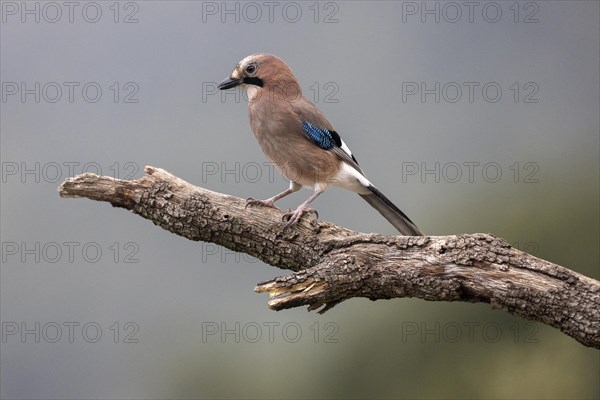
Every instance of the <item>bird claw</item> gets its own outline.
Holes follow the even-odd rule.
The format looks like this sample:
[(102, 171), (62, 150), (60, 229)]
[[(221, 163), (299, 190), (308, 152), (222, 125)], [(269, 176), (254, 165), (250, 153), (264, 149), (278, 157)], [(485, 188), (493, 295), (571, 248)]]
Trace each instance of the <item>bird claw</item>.
[(317, 220), (319, 216), (317, 210), (310, 208), (303, 209), (298, 209), (294, 211), (289, 211), (282, 215), (282, 221), (285, 222), (284, 229), (288, 228), (298, 222), (302, 215), (302, 214), (306, 213), (315, 214)]
[(253, 198), (248, 198), (246, 201), (245, 209), (246, 209), (250, 206), (259, 206), (273, 208), (278, 209), (274, 204), (274, 202), (269, 200), (257, 200)]

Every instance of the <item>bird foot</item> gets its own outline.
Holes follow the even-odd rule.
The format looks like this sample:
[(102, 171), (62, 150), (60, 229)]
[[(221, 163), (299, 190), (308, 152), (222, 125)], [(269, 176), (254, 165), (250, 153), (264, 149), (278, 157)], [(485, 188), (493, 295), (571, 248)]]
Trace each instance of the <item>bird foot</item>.
[(282, 217), (282, 221), (285, 222), (284, 229), (289, 227), (293, 225), (298, 222), (298, 221), (304, 213), (310, 213), (315, 215), (315, 218), (318, 218), (318, 213), (315, 209), (309, 208), (304, 208), (300, 207), (294, 211), (289, 211), (285, 213)]
[(246, 201), (245, 209), (247, 209), (250, 205), (251, 207), (258, 206), (274, 208), (280, 210), (274, 205), (274, 201), (272, 199), (262, 200), (257, 200), (252, 198), (248, 198)]

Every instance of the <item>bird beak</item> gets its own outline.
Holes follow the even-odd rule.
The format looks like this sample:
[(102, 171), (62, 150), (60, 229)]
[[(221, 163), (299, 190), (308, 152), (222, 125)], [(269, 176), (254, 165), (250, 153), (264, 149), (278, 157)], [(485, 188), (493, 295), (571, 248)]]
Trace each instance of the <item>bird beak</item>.
[(228, 89), (233, 88), (243, 83), (243, 79), (241, 78), (237, 78), (235, 79), (231, 77), (229, 77), (219, 83), (218, 88), (220, 90), (224, 90)]

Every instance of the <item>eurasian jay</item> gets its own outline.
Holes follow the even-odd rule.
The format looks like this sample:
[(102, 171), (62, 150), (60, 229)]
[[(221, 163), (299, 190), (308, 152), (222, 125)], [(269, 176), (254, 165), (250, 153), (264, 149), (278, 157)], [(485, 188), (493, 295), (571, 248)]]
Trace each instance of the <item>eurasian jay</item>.
[(412, 221), (368, 180), (351, 151), (315, 104), (302, 96), (300, 85), (287, 64), (276, 56), (261, 53), (248, 56), (239, 62), (230, 76), (217, 86), (221, 91), (241, 85), (247, 89), (249, 118), (251, 128), (264, 153), (291, 183), (288, 189), (266, 200), (248, 199), (247, 206), (263, 205), (273, 207), (276, 201), (305, 187), (314, 188), (314, 193), (294, 211), (285, 214), (283, 218), (287, 227), (296, 223), (304, 212), (315, 211), (307, 207), (330, 185), (340, 187), (357, 193), (379, 212), (403, 235), (423, 235)]

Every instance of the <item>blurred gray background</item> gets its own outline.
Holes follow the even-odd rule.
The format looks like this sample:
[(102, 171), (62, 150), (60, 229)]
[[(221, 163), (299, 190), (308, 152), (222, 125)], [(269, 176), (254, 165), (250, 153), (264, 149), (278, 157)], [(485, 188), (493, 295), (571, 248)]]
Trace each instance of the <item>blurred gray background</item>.
[[(209, 244), (191, 242), (155, 227), (151, 222), (104, 203), (59, 198), (56, 189), (65, 178), (87, 171), (125, 178), (141, 177), (145, 164), (163, 168), (199, 186), (241, 197), (265, 198), (286, 188), (286, 180), (271, 171), (248, 126), (245, 97), (234, 91), (223, 97), (214, 88), (244, 56), (257, 52), (272, 52), (287, 61), (302, 84), (305, 96), (317, 103), (351, 147), (372, 181), (430, 235), (490, 232), (527, 251), (596, 279), (599, 275), (599, 3), (594, 1), (480, 2), (471, 9), (462, 2), (232, 2), (168, 1), (47, 3), (1, 1), (1, 149), (2, 171), (1, 216), (1, 397), (6, 398), (467, 398), (599, 398), (599, 351), (587, 348), (553, 328), (512, 317), (483, 304), (433, 303), (411, 299), (371, 302), (362, 298), (344, 302), (322, 316), (299, 309), (275, 313), (266, 309), (267, 296), (253, 293), (255, 283), (288, 273)], [(321, 218), (359, 231), (395, 234), (394, 228), (354, 194), (333, 188), (315, 202)], [(281, 202), (281, 208), (296, 207), (310, 192), (305, 190)]]

